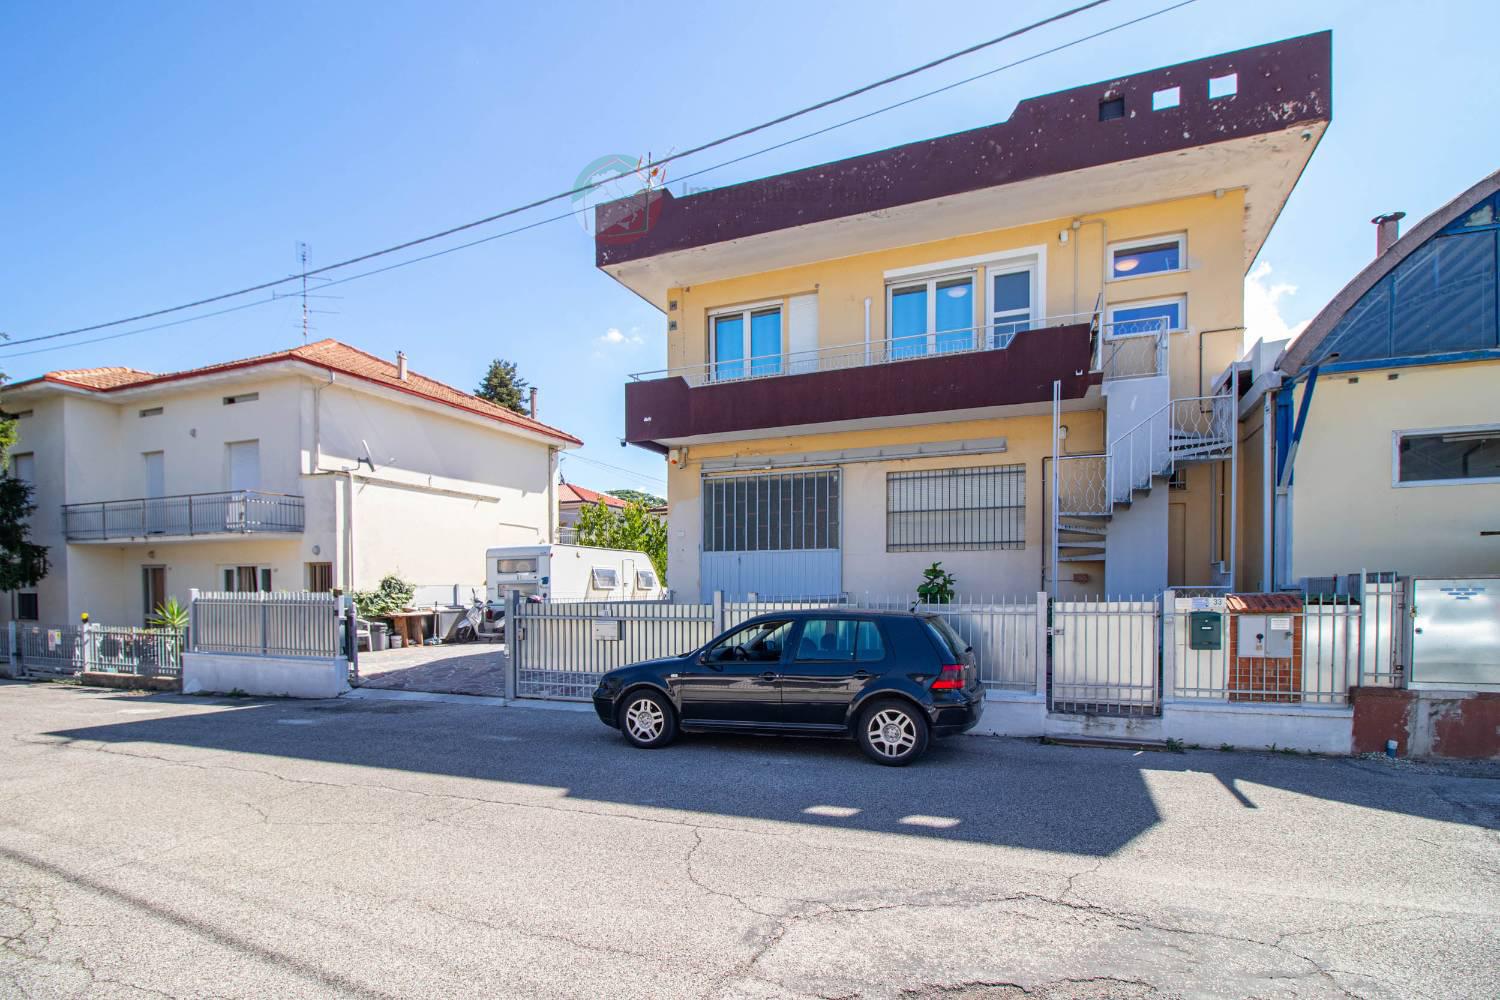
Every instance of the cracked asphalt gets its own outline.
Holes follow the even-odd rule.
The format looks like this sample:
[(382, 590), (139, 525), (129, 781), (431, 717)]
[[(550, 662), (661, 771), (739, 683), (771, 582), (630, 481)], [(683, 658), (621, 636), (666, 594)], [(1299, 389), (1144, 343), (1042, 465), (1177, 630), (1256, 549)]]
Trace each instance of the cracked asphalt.
[(414, 702), (215, 700), (0, 682), (0, 995), (27, 997), (673, 997), (828, 998), (1495, 997), (1500, 958), (1500, 769), (1204, 751), (1175, 754), (1061, 747), (973, 736), (945, 742), (910, 769), (878, 768), (847, 743), (698, 737), (658, 752), (633, 751), (586, 713)]

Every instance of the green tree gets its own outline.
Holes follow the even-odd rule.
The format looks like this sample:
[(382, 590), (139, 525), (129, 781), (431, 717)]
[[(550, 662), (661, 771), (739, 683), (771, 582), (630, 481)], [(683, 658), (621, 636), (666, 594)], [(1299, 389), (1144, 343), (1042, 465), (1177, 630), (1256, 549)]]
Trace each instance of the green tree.
[(622, 510), (617, 510), (600, 503), (581, 507), (576, 528), (579, 545), (642, 551), (648, 555), (658, 576), (665, 585), (667, 578), (667, 529), (663, 522), (649, 513), (646, 506), (640, 503), (632, 503)]
[(935, 562), (923, 572), (924, 582), (917, 587), (919, 602), (929, 604), (945, 604), (953, 602), (956, 579), (952, 574), (942, 570), (940, 562)]
[(513, 362), (497, 358), (491, 362), (487, 371), (474, 395), (523, 415), (528, 415), (528, 404), (526, 398), (529, 382), (518, 375), (517, 365)]
[(610, 495), (630, 503), (639, 503), (649, 508), (663, 506), (667, 503), (665, 499), (656, 495), (635, 489), (619, 489), (607, 491)]
[(8, 453), (18, 436), (14, 418), (0, 412), (0, 591), (35, 586), (48, 572), (47, 549), (30, 541), (29, 517), (35, 510), (32, 485), (11, 476)]

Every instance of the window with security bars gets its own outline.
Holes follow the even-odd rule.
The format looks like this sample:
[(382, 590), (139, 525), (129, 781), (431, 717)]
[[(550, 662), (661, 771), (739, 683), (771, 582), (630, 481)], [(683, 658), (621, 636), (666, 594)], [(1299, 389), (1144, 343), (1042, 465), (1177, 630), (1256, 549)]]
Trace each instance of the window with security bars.
[(1025, 468), (1024, 464), (887, 473), (887, 551), (1022, 549), (1025, 543)]
[(704, 478), (703, 485), (703, 549), (710, 552), (779, 551), (837, 549), (840, 543), (840, 478), (838, 470), (814, 472)]

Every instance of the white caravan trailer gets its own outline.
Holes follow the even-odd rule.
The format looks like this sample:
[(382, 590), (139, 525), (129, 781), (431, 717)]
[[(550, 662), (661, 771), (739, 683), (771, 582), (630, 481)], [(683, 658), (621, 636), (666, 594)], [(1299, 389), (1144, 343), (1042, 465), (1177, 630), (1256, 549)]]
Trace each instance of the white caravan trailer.
[(487, 600), (505, 606), (512, 592), (520, 592), (523, 596), (560, 601), (599, 600), (655, 600), (664, 597), (663, 588), (649, 557), (644, 552), (562, 544), (491, 548), (486, 551)]

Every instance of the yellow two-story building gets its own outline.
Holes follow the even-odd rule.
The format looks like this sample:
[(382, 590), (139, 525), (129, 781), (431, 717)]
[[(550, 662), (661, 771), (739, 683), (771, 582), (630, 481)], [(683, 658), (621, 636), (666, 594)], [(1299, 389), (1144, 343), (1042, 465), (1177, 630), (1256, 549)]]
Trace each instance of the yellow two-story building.
[(1330, 38), (1325, 32), (1024, 100), (1006, 122), (681, 198), (659, 189), (598, 208), (597, 266), (662, 310), (669, 324), (666, 369), (633, 377), (626, 389), (626, 440), (669, 457), (671, 585), (678, 594), (781, 597), (912, 593), (926, 566), (940, 561), (964, 594), (1143, 594), (1176, 585), (1226, 587), (1236, 558), (1234, 401), (1212, 391), (1215, 378), (1242, 354), (1244, 277), (1330, 120)]

